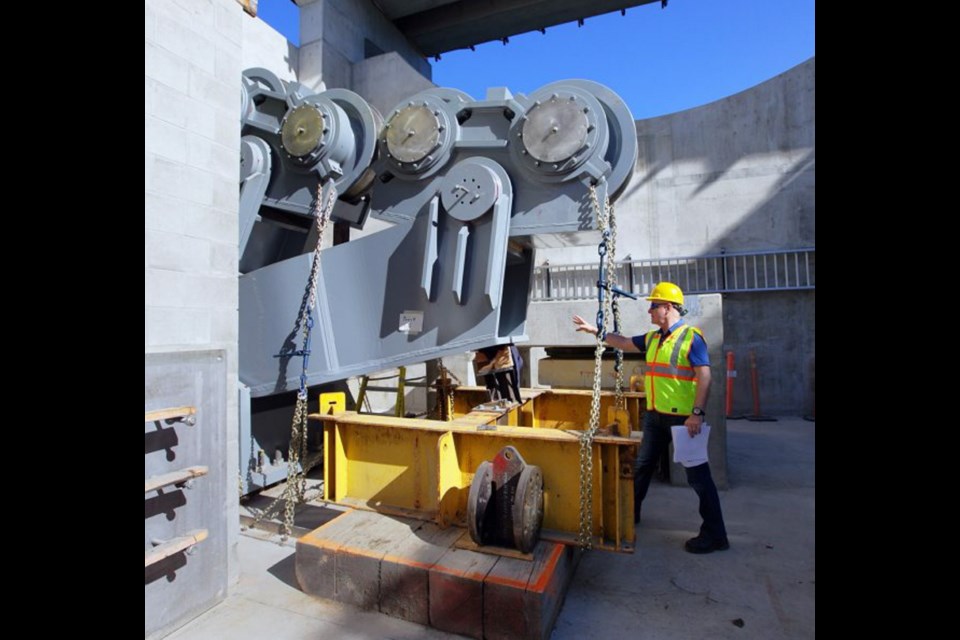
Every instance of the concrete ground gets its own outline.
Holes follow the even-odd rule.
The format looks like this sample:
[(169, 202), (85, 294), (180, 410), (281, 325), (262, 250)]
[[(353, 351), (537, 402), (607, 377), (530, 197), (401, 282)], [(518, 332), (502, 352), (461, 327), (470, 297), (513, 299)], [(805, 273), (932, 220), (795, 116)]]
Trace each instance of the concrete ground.
[[(645, 502), (636, 553), (630, 555), (590, 552), (582, 559), (551, 636), (553, 640), (578, 639), (586, 635), (659, 639), (722, 638), (806, 639), (815, 637), (815, 423), (795, 418), (781, 418), (776, 422), (727, 421), (729, 488), (720, 494), (731, 549), (706, 555), (685, 553), (682, 542), (696, 533), (699, 523), (696, 495), (689, 487), (674, 487), (654, 481)], [(448, 638), (459, 637), (398, 619), (307, 596), (298, 589), (294, 573), (294, 548), (278, 544), (276, 536), (254, 533), (240, 538), (241, 578), (229, 598), (167, 637), (173, 640), (193, 640), (228, 637), (236, 640), (270, 638)], [(329, 510), (314, 509), (303, 517), (324, 520)], [(311, 527), (318, 524), (297, 521)]]

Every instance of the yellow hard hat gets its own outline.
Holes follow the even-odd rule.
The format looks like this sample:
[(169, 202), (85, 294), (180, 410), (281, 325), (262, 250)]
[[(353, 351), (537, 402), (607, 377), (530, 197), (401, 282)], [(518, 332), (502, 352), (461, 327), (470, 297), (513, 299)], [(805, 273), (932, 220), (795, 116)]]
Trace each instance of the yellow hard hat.
[(668, 282), (660, 282), (654, 288), (650, 295), (645, 298), (648, 300), (662, 300), (674, 303), (680, 305), (684, 305), (684, 296), (682, 290), (675, 284)]

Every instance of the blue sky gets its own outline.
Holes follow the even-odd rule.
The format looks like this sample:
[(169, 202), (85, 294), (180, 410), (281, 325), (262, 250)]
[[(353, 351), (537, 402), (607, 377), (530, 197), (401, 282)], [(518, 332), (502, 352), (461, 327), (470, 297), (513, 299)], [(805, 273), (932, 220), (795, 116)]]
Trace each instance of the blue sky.
[[(535, 32), (510, 37), (508, 45), (497, 41), (478, 45), (475, 51), (463, 50), (442, 54), (440, 61), (431, 60), (434, 84), (460, 89), (476, 99), (484, 98), (488, 87), (505, 86), (515, 93), (530, 93), (551, 82), (571, 78), (586, 78), (608, 86), (626, 101), (635, 119), (649, 118), (698, 106), (744, 90), (800, 64), (815, 54), (815, 0), (670, 0), (666, 9), (655, 3), (627, 9), (625, 17), (618, 12), (587, 19), (581, 28), (575, 22), (546, 29), (546, 34)], [(258, 15), (298, 45), (297, 6), (289, 0), (259, 0)]]

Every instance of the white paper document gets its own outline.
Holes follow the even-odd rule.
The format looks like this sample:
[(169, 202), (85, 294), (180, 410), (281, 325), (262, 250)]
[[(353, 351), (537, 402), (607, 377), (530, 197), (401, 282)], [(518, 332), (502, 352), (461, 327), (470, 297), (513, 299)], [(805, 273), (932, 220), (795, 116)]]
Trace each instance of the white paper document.
[(685, 425), (677, 425), (672, 427), (672, 434), (674, 449), (673, 461), (681, 463), (685, 467), (693, 467), (704, 463), (708, 461), (707, 447), (710, 430), (710, 425), (704, 422), (701, 426), (701, 432), (691, 439)]

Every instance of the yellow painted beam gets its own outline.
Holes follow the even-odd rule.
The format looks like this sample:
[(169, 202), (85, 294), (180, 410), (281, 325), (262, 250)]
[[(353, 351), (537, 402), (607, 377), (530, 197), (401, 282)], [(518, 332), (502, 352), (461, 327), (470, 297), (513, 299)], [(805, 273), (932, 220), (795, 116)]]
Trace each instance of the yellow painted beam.
[[(447, 422), (341, 412), (331, 416), (310, 415), (325, 422), (324, 438), (326, 461), (327, 500), (379, 511), (411, 515), (443, 525), (466, 526), (468, 492), (479, 463), (492, 459), (504, 446), (513, 445), (528, 464), (541, 467), (544, 485), (543, 538), (572, 543), (579, 529), (579, 435), (589, 418), (589, 393), (552, 390), (531, 395), (524, 404), (498, 413), (486, 411), (462, 414)], [(634, 547), (632, 469), (639, 438), (597, 435), (593, 445), (593, 531), (595, 548), (632, 552)], [(604, 416), (607, 406), (613, 408), (613, 393), (604, 400)], [(562, 425), (567, 428), (543, 428), (545, 424)], [(639, 404), (638, 393), (627, 401)]]

